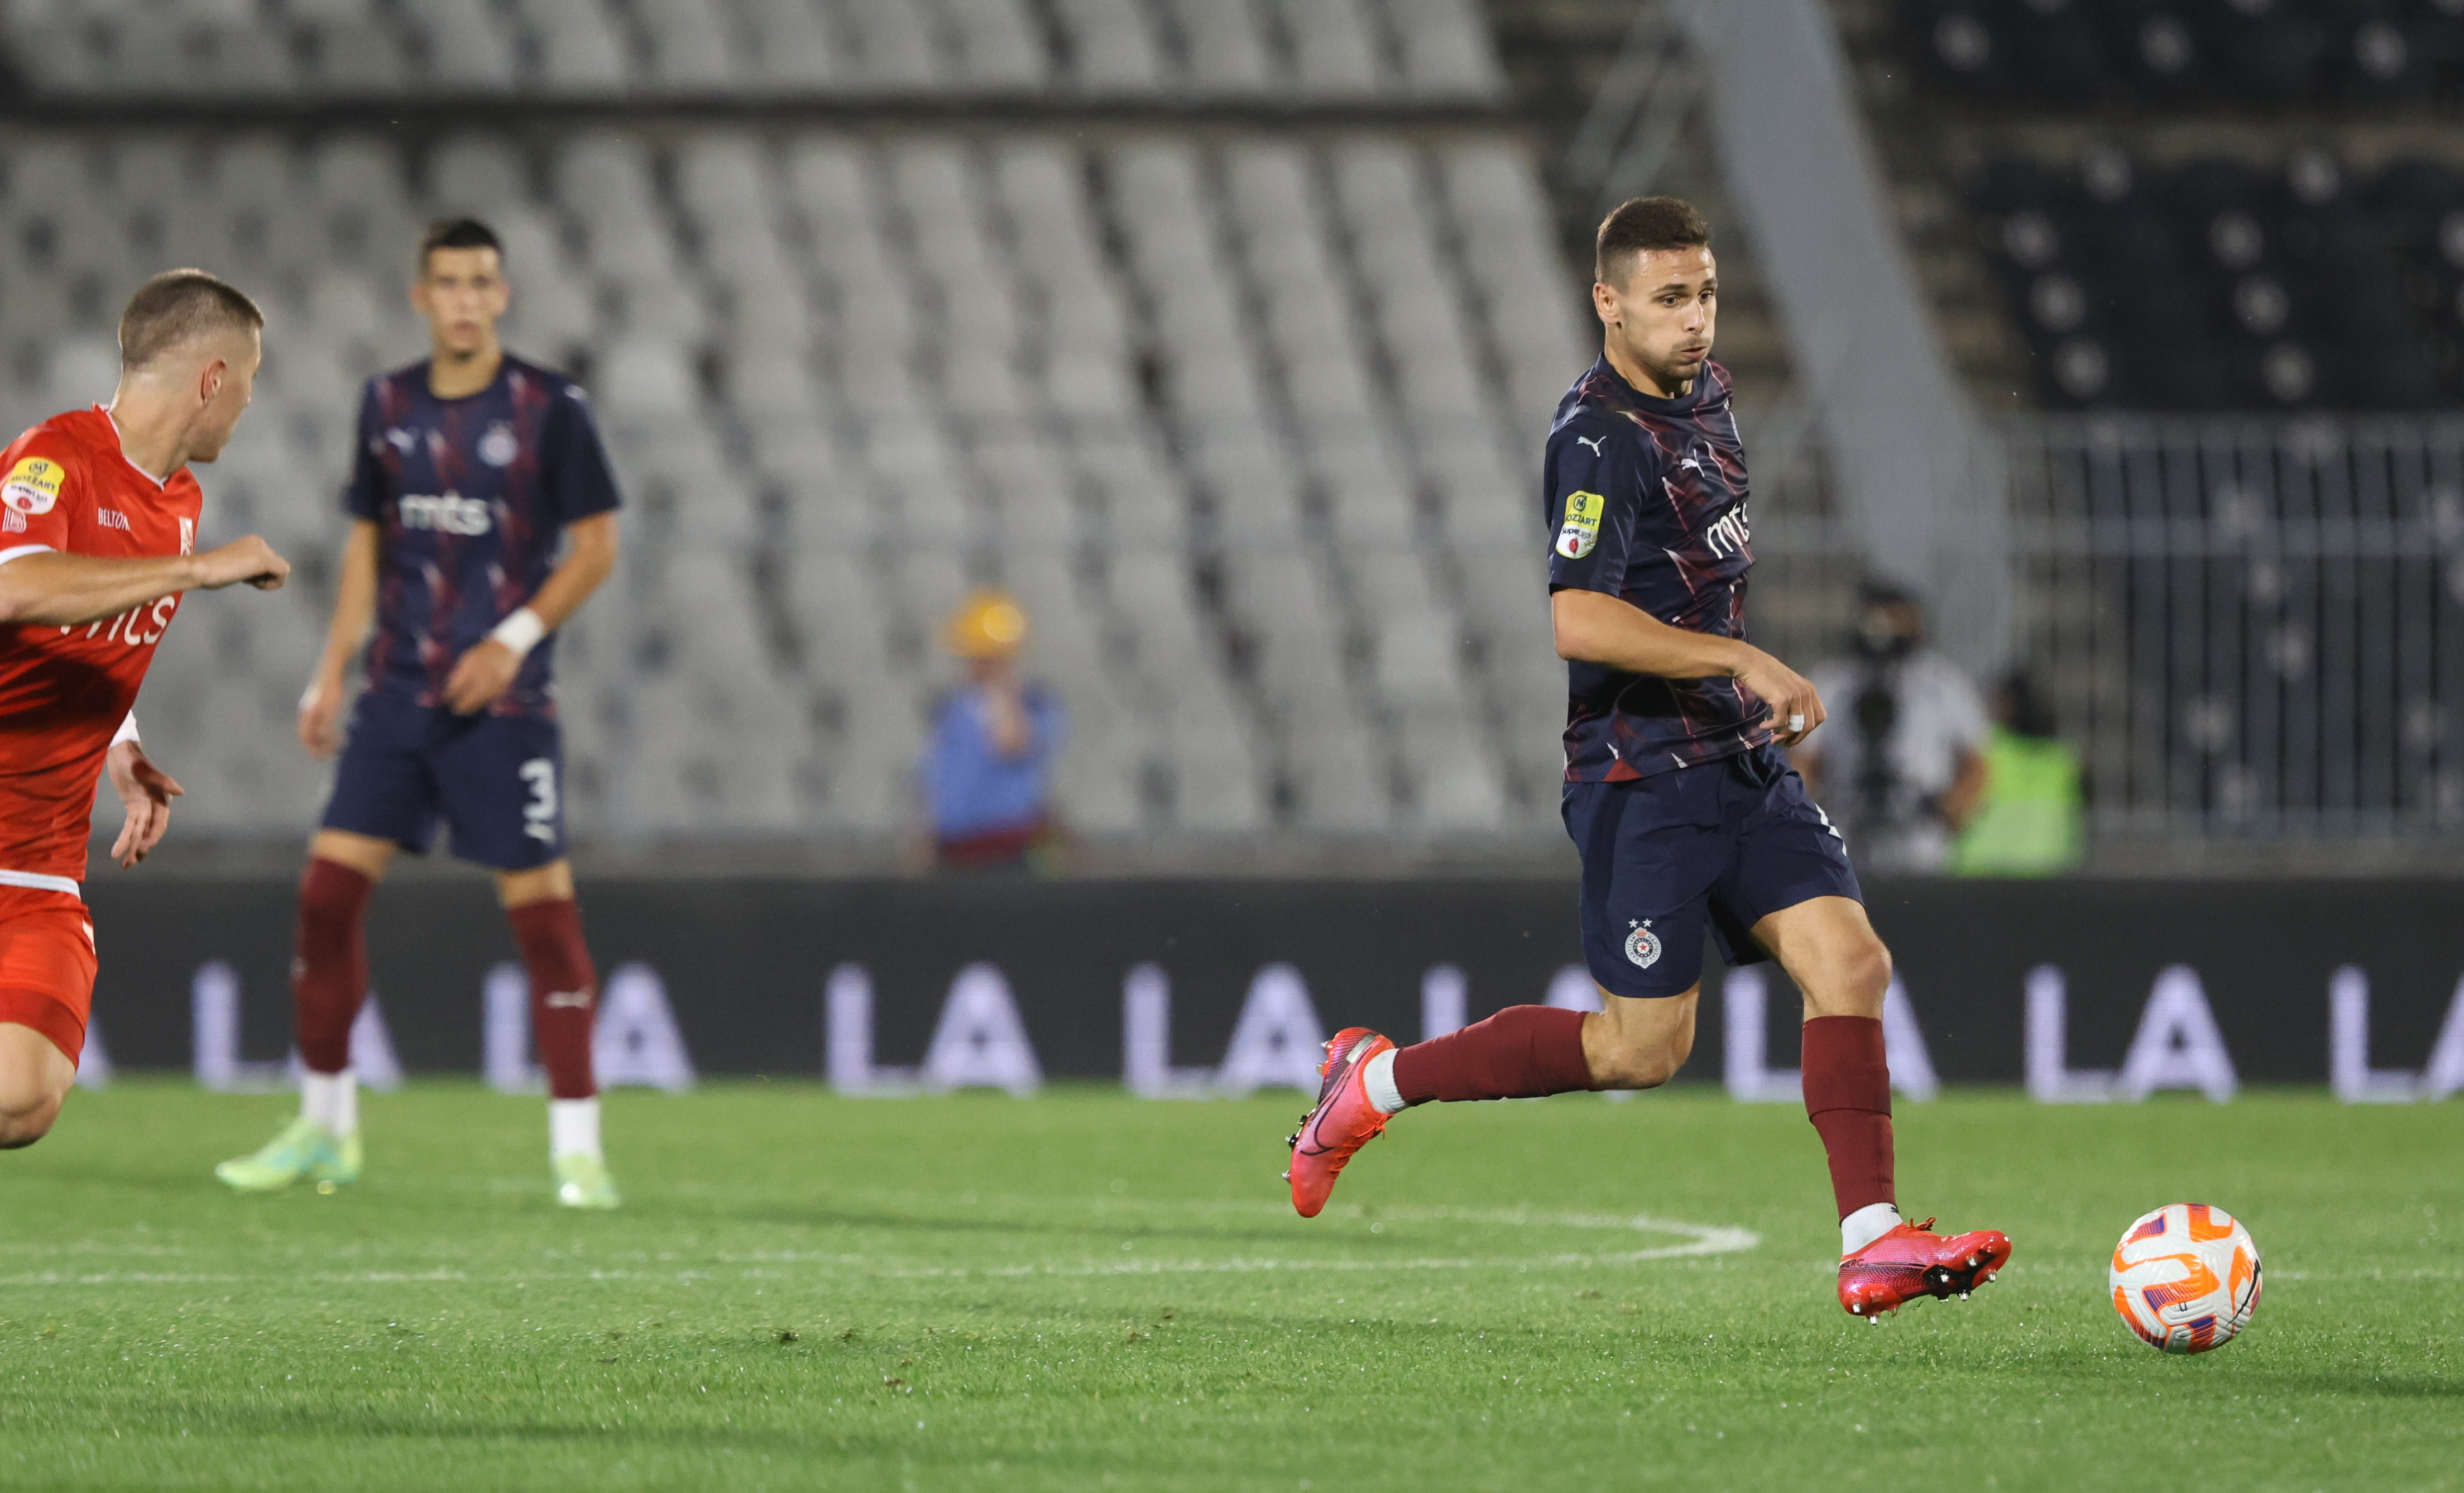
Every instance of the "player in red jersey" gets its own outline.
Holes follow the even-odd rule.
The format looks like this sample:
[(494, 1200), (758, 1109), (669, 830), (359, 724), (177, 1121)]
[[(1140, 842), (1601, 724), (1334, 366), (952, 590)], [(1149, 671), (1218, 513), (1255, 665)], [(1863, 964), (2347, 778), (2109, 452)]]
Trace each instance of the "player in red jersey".
[(23, 433), (0, 454), (0, 1149), (28, 1146), (47, 1133), (73, 1081), (83, 1043), (97, 965), (93, 932), (80, 894), (97, 776), (106, 770), (127, 815), (112, 854), (123, 868), (143, 860), (165, 833), (170, 800), (184, 791), (146, 757), (131, 710), (158, 645), (187, 589), (283, 585), (290, 566), (254, 536), (200, 555), (193, 553), (203, 494), (187, 465), (217, 457), (249, 403), (261, 352), (262, 313), (244, 294), (205, 273), (183, 269), (152, 279), (130, 299), (119, 325), (122, 373), (111, 405), (60, 414)]
[(1725, 370), (1710, 360), (1718, 285), (1708, 226), (1688, 204), (1658, 197), (1625, 202), (1599, 228), (1594, 301), (1605, 333), (1602, 356), (1562, 401), (1546, 450), (1542, 516), (1552, 538), (1550, 583), (1557, 652), (1571, 665), (1563, 817), (1582, 857), (1579, 931), (1602, 1009), (1595, 1014), (1517, 1005), (1460, 1031), (1403, 1049), (1366, 1028), (1348, 1028), (1328, 1044), (1320, 1099), (1293, 1139), (1288, 1179), (1297, 1212), (1316, 1216), (1349, 1158), (1411, 1104), (1659, 1087), (1690, 1054), (1706, 932), (1734, 966), (1776, 957), (1804, 994), (1803, 1100), (1828, 1156), (1842, 1241), (1837, 1297), (1849, 1312), (1874, 1319), (1919, 1296), (1963, 1295), (2008, 1261), (2011, 1241), (1996, 1230), (1944, 1237), (1900, 1218), (1881, 1014), (1892, 961), (1870, 925), (1843, 841), (1782, 754), (1822, 725), (1825, 708), (1813, 685), (1743, 638), (1747, 575), (1752, 563), (1748, 474)]

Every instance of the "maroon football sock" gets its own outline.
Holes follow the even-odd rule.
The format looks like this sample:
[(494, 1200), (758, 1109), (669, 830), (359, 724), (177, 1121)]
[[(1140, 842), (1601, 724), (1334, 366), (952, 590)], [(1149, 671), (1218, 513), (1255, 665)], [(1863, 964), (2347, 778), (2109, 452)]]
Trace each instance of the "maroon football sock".
[(1546, 1006), (1511, 1006), (1476, 1024), (1397, 1051), (1392, 1069), (1396, 1087), (1407, 1103), (1534, 1097), (1593, 1087), (1582, 1045), (1583, 1013)]
[(349, 1065), (349, 1034), (368, 988), (369, 967), (364, 935), (364, 913), (376, 884), (363, 873), (327, 858), (311, 858), (301, 879), (292, 979), (297, 1041), (305, 1068), (319, 1074), (341, 1074)]
[(1802, 1084), (1805, 1106), (1826, 1152), (1840, 1218), (1876, 1203), (1894, 1203), (1894, 1146), (1887, 1065), (1881, 1020), (1862, 1017), (1825, 1017), (1807, 1020), (1802, 1026)]
[(529, 976), (534, 1042), (548, 1077), (551, 1096), (557, 1099), (586, 1099), (596, 1093), (591, 1046), (597, 998), (595, 968), (583, 938), (578, 905), (572, 898), (526, 904), (510, 910), (508, 915)]

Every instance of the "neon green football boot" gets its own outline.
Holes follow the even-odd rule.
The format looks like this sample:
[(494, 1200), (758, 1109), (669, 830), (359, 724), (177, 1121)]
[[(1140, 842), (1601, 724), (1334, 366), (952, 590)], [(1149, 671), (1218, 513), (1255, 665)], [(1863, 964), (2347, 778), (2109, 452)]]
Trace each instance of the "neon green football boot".
[(603, 1158), (577, 1152), (557, 1155), (553, 1160), (558, 1203), (567, 1208), (607, 1210), (618, 1208), (621, 1200), (610, 1174)]
[(358, 1181), (363, 1161), (359, 1134), (338, 1137), (320, 1124), (301, 1114), (255, 1153), (218, 1164), (214, 1174), (228, 1185), (241, 1192), (276, 1192), (303, 1179), (316, 1183), (320, 1193)]

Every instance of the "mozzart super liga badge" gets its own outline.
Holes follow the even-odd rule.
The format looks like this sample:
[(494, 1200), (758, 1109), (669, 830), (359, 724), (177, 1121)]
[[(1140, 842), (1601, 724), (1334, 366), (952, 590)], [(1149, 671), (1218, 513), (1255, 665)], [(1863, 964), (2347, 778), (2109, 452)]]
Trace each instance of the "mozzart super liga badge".
[(56, 462), (41, 457), (27, 457), (16, 464), (0, 483), (0, 500), (11, 510), (26, 516), (38, 516), (50, 512), (57, 501), (64, 471)]
[(1602, 494), (1578, 490), (1567, 496), (1565, 515), (1554, 547), (1557, 553), (1569, 559), (1580, 559), (1591, 553), (1596, 543), (1604, 504)]

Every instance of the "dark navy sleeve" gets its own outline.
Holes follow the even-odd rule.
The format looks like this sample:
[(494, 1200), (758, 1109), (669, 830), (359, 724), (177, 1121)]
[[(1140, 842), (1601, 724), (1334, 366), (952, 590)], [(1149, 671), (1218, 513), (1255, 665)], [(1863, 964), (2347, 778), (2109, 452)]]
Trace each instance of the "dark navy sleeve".
[(387, 474), (383, 461), (384, 430), (373, 379), (364, 385), (357, 430), (356, 450), (352, 475), (343, 493), (343, 506), (352, 516), (372, 521), (381, 520), (383, 506), (388, 495)]
[(1551, 539), (1551, 590), (1573, 588), (1618, 594), (1623, 588), (1635, 541), (1646, 473), (1641, 471), (1640, 443), (1625, 423), (1612, 416), (1577, 410), (1551, 432), (1544, 471), (1544, 497)]
[(544, 493), (557, 522), (566, 524), (618, 508), (620, 499), (610, 465), (588, 407), (578, 388), (566, 384), (551, 406), (541, 430), (539, 458)]

